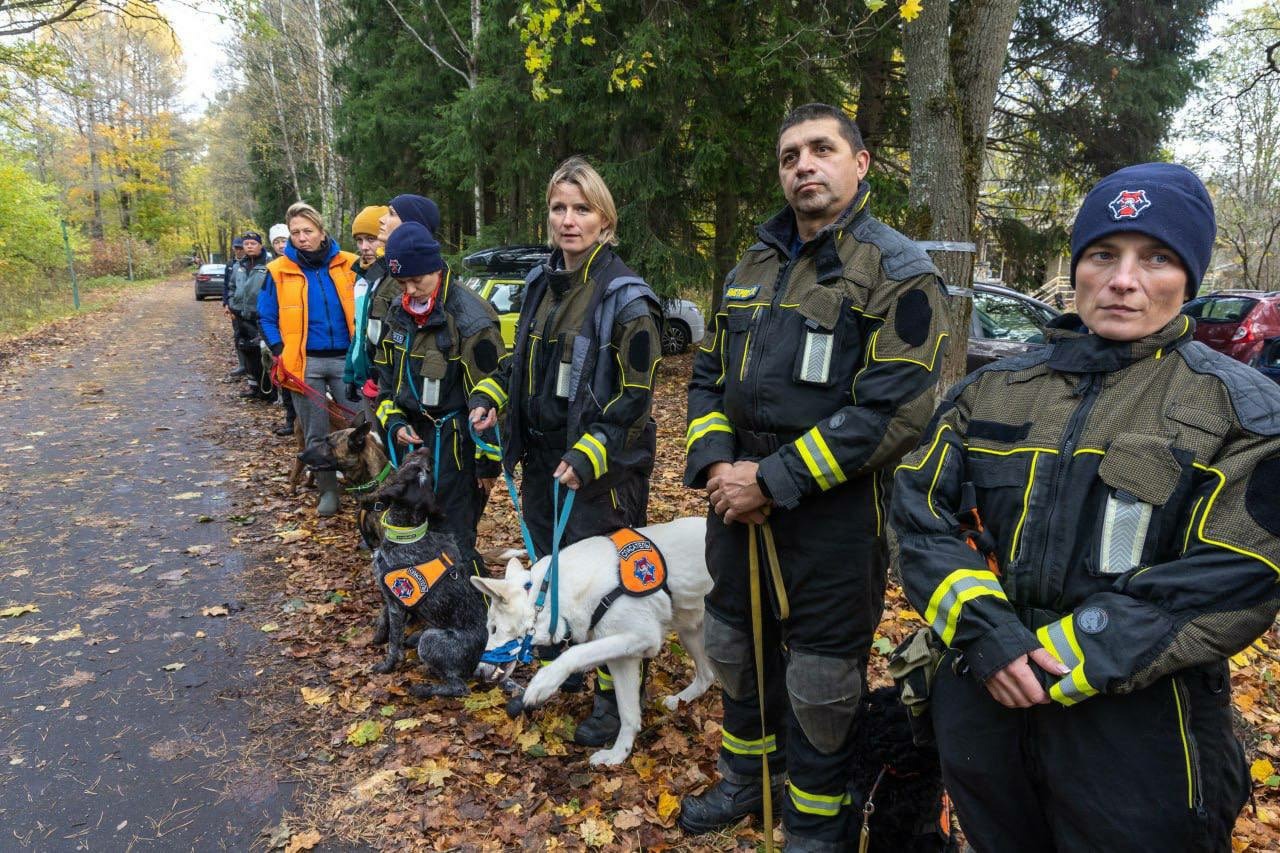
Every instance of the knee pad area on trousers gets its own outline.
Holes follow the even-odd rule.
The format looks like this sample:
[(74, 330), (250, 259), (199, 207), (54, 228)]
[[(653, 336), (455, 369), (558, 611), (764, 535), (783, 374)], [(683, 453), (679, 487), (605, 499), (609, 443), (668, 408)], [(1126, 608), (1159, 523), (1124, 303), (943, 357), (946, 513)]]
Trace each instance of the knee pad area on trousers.
[(756, 688), (753, 648), (749, 634), (722, 621), (708, 611), (704, 620), (704, 641), (707, 654), (711, 662), (714, 673), (719, 681), (725, 694), (736, 701), (742, 701), (754, 695)]
[(843, 745), (849, 736), (859, 704), (862, 687), (859, 660), (819, 656), (793, 651), (786, 671), (786, 685), (795, 717), (805, 735), (815, 748), (825, 754), (833, 753)]

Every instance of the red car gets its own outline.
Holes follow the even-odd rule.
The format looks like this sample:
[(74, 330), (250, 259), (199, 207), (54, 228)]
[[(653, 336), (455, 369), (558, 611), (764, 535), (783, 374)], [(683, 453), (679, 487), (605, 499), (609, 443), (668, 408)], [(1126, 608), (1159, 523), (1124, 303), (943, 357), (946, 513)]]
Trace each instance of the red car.
[(1196, 320), (1194, 338), (1215, 350), (1247, 364), (1253, 363), (1267, 338), (1280, 336), (1280, 293), (1268, 293), (1257, 291), (1221, 291), (1194, 299), (1184, 305), (1182, 312)]

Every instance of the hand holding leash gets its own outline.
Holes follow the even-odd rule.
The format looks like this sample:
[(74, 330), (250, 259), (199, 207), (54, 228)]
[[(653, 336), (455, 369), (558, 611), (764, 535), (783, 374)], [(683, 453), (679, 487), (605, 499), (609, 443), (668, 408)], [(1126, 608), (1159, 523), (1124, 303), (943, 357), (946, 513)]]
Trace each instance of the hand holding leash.
[(483, 431), (492, 427), (497, 423), (497, 409), (493, 407), (476, 406), (470, 413), (469, 419), (476, 431)]
[(422, 441), (413, 429), (406, 424), (397, 429), (395, 437), (396, 443), (409, 447), (408, 446), (424, 443)]
[(1026, 708), (1038, 704), (1046, 704), (1051, 701), (1031, 667), (1031, 661), (1048, 673), (1060, 676), (1066, 676), (1070, 670), (1042, 646), (1015, 660), (987, 680), (986, 687), (995, 700), (1010, 708)]
[(581, 482), (573, 469), (568, 463), (561, 461), (553, 473), (553, 477), (566, 487), (573, 490), (578, 490), (581, 486)]
[(770, 501), (765, 497), (757, 478), (759, 463), (748, 461), (738, 461), (727, 469), (719, 467), (719, 473), (708, 481), (708, 492), (713, 507), (726, 523), (738, 522), (763, 523)]

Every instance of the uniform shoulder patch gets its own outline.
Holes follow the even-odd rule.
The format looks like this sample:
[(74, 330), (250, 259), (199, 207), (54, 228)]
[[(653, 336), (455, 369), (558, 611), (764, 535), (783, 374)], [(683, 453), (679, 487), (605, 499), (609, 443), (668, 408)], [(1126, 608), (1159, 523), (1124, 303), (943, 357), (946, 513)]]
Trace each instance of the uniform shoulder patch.
[(474, 349), (474, 357), (477, 367), (486, 374), (490, 373), (497, 368), (499, 360), (497, 345), (491, 340), (485, 338), (476, 343)]
[(740, 285), (736, 284), (725, 289), (724, 298), (732, 300), (748, 300), (756, 296), (760, 289), (760, 285)]
[(666, 572), (665, 559), (654, 543), (632, 528), (622, 528), (609, 536), (618, 552), (620, 583), (626, 594), (639, 597), (665, 589)]
[(918, 347), (927, 341), (932, 321), (932, 310), (926, 293), (918, 288), (913, 288), (899, 297), (895, 311), (895, 331), (900, 339), (911, 346)]
[(1200, 342), (1193, 341), (1181, 345), (1178, 350), (1187, 366), (1194, 372), (1204, 375), (1212, 375), (1222, 382), (1228, 393), (1236, 419), (1243, 428), (1259, 435), (1268, 436), (1280, 435), (1280, 387), (1261, 373), (1236, 360), (1216, 352)]
[(1275, 485), (1280, 479), (1280, 457), (1271, 457), (1259, 463), (1250, 474), (1245, 497), (1245, 507), (1251, 518), (1262, 528), (1273, 535), (1280, 536), (1280, 495), (1277, 491)]

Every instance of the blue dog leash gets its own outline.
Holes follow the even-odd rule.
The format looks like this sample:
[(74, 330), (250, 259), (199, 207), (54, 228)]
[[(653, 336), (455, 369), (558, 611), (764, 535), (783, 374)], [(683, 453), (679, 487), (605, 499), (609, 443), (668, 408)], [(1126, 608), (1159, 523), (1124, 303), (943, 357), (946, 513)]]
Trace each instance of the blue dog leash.
[[(523, 542), (531, 562), (536, 562), (537, 558), (536, 550), (533, 545), (531, 534), (526, 524), (514, 478), (503, 464), (502, 473), (513, 505), (516, 513), (521, 532)], [(484, 440), (476, 430), (473, 424), (468, 423), (473, 441), (484, 453), (497, 456), (500, 461), (503, 457), (503, 448), (499, 426), (495, 423), (494, 428), (496, 444), (491, 444)]]
[[(433, 458), (433, 491), (438, 490), (439, 483), (443, 427), (458, 414), (456, 410), (438, 420), (433, 420), (434, 443)], [(394, 437), (390, 437), (389, 443), (390, 455), (390, 460), (393, 467), (398, 469), (399, 461), (394, 449), (395, 441)], [(411, 443), (407, 445), (406, 457), (413, 452), (415, 445)]]

